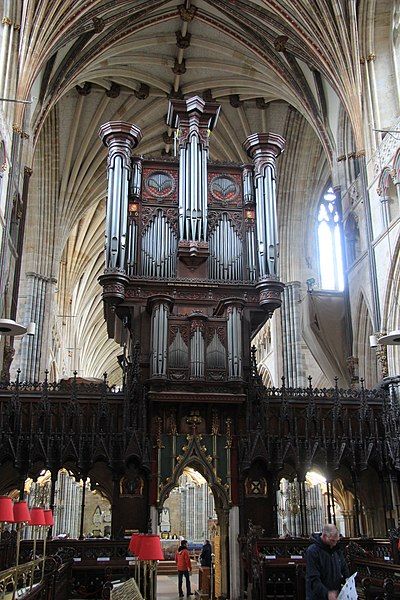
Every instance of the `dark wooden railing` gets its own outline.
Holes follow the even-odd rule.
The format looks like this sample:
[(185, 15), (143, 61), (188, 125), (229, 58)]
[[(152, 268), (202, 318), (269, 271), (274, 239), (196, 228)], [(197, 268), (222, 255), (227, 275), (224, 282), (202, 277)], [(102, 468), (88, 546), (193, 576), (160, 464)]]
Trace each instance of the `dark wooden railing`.
[[(254, 600), (282, 600), (305, 600), (306, 561), (305, 556), (307, 548), (311, 543), (310, 539), (296, 538), (288, 538), (282, 539), (257, 537), (257, 528), (252, 527), (247, 537), (241, 540), (242, 573), (243, 585), (249, 599)], [(382, 539), (356, 539), (342, 538), (341, 543), (352, 573), (357, 572), (357, 584), (361, 596), (368, 600), (383, 599), (387, 600), (400, 599), (400, 569), (397, 537), (393, 535), (390, 540)]]
[(44, 564), (42, 558), (37, 559), (22, 563), (16, 567), (14, 566), (0, 572), (0, 598), (11, 598), (14, 592), (16, 598), (26, 600), (33, 600), (37, 599), (50, 600), (68, 600), (71, 586), (72, 561), (68, 561), (64, 562), (59, 556), (46, 557)]
[[(59, 556), (64, 560), (71, 560), (71, 578), (68, 598), (101, 598), (103, 588), (106, 582), (117, 580), (124, 581), (135, 576), (135, 568), (133, 562), (133, 558), (128, 551), (129, 540), (121, 541), (91, 539), (87, 540), (64, 539), (60, 540), (55, 539), (48, 541), (46, 548), (47, 554)], [(31, 540), (24, 540), (21, 544), (21, 559), (25, 560), (29, 558), (32, 552), (33, 544)], [(43, 540), (38, 540), (36, 550), (37, 554), (41, 555), (43, 548)], [(54, 596), (54, 600), (59, 600), (58, 596)]]

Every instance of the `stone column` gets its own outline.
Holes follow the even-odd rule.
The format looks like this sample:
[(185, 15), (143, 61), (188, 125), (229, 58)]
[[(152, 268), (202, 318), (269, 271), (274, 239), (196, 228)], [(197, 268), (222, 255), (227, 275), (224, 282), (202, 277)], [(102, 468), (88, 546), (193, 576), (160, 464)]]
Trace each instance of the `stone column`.
[(120, 121), (113, 121), (103, 124), (100, 128), (99, 134), (103, 142), (108, 148), (108, 191), (106, 221), (106, 270), (126, 273), (126, 259), (127, 241), (129, 184), (132, 174), (132, 152), (142, 138), (141, 129), (131, 124)]
[(208, 192), (207, 167), (209, 140), (209, 133), (216, 124), (220, 109), (219, 104), (212, 102), (207, 102), (196, 96), (185, 100), (174, 100), (170, 102), (167, 118), (168, 125), (177, 131), (178, 139), (180, 177), (179, 178), (179, 255), (184, 262), (189, 261), (189, 253), (191, 264), (195, 259), (199, 263), (204, 262), (208, 255), (208, 249), (205, 243), (207, 239), (207, 196)]
[(281, 314), (281, 318), (283, 337), (283, 354), (284, 372), (286, 383), (288, 387), (304, 387), (306, 382), (302, 367), (301, 346), (301, 341), (302, 337), (301, 330), (300, 299), (300, 282), (286, 283), (283, 294), (283, 302)]
[(281, 303), (280, 295), (283, 287), (279, 280), (279, 247), (276, 202), (276, 160), (283, 150), (285, 145), (285, 139), (275, 133), (256, 133), (249, 136), (245, 141), (243, 145), (247, 153), (253, 161), (254, 167), (254, 183), (255, 187), (258, 275), (260, 298), (260, 302), (266, 309), (270, 315)]
[(239, 506), (233, 506), (229, 511), (229, 547), (230, 577), (230, 600), (239, 600), (240, 596), (240, 549), (238, 540), (239, 532)]
[(25, 381), (39, 381), (41, 373), (41, 363), (43, 362), (42, 351), (43, 345), (46, 340), (45, 331), (49, 318), (48, 306), (51, 301), (51, 296), (54, 292), (55, 279), (46, 277), (38, 273), (32, 272), (26, 272), (27, 290), (27, 300), (25, 306), (23, 322), (26, 323), (34, 322), (36, 326), (35, 336), (26, 335), (22, 339), (20, 345), (20, 358), (19, 367), (21, 370), (21, 379)]
[(381, 215), (382, 225), (384, 229), (387, 229), (390, 222), (390, 221), (389, 198), (385, 195), (381, 195), (380, 197), (381, 207)]

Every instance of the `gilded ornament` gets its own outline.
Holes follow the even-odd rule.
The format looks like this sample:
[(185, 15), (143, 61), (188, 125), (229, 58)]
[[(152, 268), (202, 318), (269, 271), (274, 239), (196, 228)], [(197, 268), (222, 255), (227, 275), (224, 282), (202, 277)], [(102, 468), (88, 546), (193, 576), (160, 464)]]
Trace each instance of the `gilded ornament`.
[(179, 13), (182, 20), (186, 22), (191, 22), (193, 19), (196, 13), (197, 9), (197, 7), (193, 6), (189, 8), (188, 8), (184, 5), (179, 5), (178, 8)]

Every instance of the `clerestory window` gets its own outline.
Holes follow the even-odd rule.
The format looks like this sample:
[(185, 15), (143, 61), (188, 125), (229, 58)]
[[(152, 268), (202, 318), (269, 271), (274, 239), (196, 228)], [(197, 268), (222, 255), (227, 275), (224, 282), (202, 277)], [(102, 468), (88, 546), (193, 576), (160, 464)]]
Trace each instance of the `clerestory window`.
[(318, 241), (321, 285), (322, 289), (343, 291), (344, 287), (342, 244), (340, 217), (337, 209), (336, 196), (332, 187), (328, 187), (325, 191), (319, 204), (318, 213)]

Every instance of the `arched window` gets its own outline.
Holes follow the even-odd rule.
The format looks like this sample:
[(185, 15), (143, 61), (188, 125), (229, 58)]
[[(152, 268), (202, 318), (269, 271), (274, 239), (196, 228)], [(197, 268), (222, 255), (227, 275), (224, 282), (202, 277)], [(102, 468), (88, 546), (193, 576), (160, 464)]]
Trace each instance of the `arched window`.
[(336, 202), (336, 196), (332, 187), (328, 187), (325, 191), (319, 204), (318, 213), (318, 241), (321, 284), (322, 289), (343, 291), (344, 287), (342, 247), (340, 220)]

